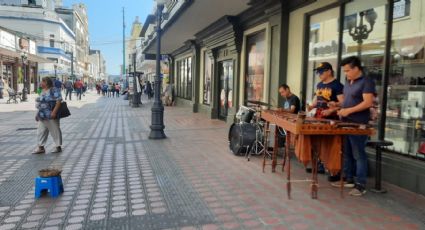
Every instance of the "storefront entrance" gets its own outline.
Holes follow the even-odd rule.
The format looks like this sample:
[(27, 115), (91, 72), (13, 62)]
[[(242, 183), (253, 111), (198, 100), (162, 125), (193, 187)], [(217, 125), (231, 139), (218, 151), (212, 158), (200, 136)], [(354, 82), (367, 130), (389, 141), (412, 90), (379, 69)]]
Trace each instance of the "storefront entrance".
[(233, 64), (233, 60), (229, 60), (227, 61), (223, 61), (218, 63), (219, 90), (218, 93), (220, 105), (219, 106), (219, 119), (226, 120), (228, 113), (229, 108), (233, 108), (233, 97), (232, 99), (233, 93)]

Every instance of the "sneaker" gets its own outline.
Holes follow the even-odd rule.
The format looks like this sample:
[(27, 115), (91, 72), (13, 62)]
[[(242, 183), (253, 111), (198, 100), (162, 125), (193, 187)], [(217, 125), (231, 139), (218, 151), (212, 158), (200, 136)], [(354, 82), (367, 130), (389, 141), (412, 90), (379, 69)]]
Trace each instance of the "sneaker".
[(365, 194), (366, 194), (367, 191), (366, 190), (364, 186), (357, 184), (356, 184), (354, 188), (349, 192), (349, 195), (354, 196), (361, 196)]
[(306, 173), (312, 173), (312, 168), (305, 168)]
[[(346, 180), (348, 181), (343, 181), (343, 187), (348, 188), (354, 188), (355, 186), (354, 181), (350, 180)], [(339, 187), (341, 186), (341, 182), (339, 181), (335, 182), (330, 184), (334, 187), (340, 188)]]
[(322, 162), (318, 162), (317, 168), (318, 166), (317, 171), (317, 173), (320, 174), (325, 174), (325, 170), (324, 166)]
[(50, 152), (53, 153), (58, 153), (62, 152), (61, 146), (56, 147), (53, 151)]
[(340, 174), (336, 174), (338, 175), (332, 175), (334, 176), (330, 175), (328, 177), (328, 181), (331, 182), (336, 182), (340, 181)]
[(45, 152), (45, 148), (42, 146), (38, 147), (39, 148), (35, 151), (31, 153), (33, 154), (44, 154)]

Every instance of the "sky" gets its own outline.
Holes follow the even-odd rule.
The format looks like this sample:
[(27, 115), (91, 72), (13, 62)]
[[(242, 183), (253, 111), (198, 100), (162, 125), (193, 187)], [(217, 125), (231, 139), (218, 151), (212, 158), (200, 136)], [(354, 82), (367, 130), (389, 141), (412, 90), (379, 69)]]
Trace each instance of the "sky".
[(136, 16), (139, 16), (139, 21), (143, 24), (149, 12), (150, 14), (155, 0), (64, 0), (64, 6), (67, 7), (77, 3), (83, 3), (87, 6), (91, 49), (96, 49), (100, 50), (106, 61), (106, 70), (108, 74), (119, 75), (123, 59), (122, 52), (123, 51), (122, 46), (122, 8), (125, 7), (126, 37), (130, 36), (131, 26), (134, 21)]

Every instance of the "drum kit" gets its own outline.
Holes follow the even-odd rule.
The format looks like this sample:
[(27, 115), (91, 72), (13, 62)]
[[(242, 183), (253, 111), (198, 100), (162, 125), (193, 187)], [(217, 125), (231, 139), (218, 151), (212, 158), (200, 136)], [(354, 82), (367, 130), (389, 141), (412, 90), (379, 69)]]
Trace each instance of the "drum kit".
[(264, 148), (264, 142), (266, 141), (269, 134), (270, 130), (265, 130), (265, 122), (261, 118), (262, 107), (270, 107), (270, 105), (266, 103), (258, 101), (246, 101), (250, 104), (255, 105), (250, 107), (241, 105), (236, 115), (237, 122), (234, 123), (230, 128), (228, 137), (230, 150), (236, 155), (240, 156), (244, 155), (249, 162), (251, 155), (258, 155), (267, 154), (270, 158), (272, 154), (269, 150)]

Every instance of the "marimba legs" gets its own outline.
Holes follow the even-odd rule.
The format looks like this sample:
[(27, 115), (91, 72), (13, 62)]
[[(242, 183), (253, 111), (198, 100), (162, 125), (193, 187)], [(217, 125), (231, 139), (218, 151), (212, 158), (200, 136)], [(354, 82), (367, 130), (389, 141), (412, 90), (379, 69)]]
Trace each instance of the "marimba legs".
[[(287, 161), (288, 165), (287, 170), (287, 184), (286, 182), (287, 188), (287, 193), (288, 199), (291, 199), (291, 163), (289, 149), (289, 144), (290, 136), (289, 131), (286, 136), (285, 151), (285, 160), (283, 161)], [(284, 167), (285, 163), (283, 163), (282, 170)]]
[(278, 126), (275, 126), (274, 139), (274, 143), (272, 159), (272, 172), (273, 172), (277, 171), (275, 170), (277, 165), (277, 155), (279, 146), (278, 141)]
[(318, 191), (318, 165), (317, 167), (318, 161), (318, 154), (316, 151), (312, 150), (312, 174), (311, 191), (311, 195), (312, 199), (317, 199)]
[(266, 161), (268, 150), (268, 138), (270, 130), (269, 129), (269, 122), (266, 122), (265, 126), (264, 137), (264, 147), (263, 164), (263, 174), (265, 171)]

